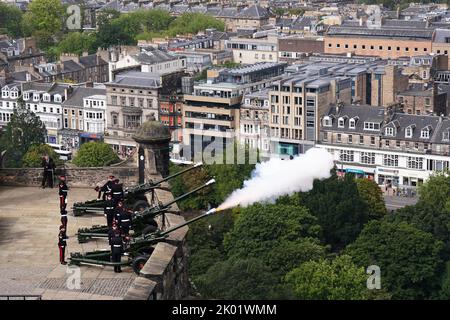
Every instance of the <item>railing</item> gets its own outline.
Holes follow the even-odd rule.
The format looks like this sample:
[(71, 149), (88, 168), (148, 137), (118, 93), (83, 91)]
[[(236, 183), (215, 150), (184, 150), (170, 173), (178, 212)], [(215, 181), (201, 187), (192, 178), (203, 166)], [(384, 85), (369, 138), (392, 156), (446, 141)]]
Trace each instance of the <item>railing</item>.
[(40, 295), (0, 295), (0, 300), (42, 300), (42, 296)]

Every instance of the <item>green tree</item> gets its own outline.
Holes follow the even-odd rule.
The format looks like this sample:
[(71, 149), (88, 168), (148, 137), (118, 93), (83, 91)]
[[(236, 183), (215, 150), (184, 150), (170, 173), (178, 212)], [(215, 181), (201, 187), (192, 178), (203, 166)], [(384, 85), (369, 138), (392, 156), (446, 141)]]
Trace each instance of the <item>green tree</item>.
[(55, 152), (53, 148), (46, 144), (40, 144), (38, 145), (32, 145), (25, 154), (23, 158), (23, 166), (26, 167), (33, 167), (31, 168), (41, 167), (42, 157), (45, 155), (49, 155), (54, 161), (56, 165), (60, 165), (64, 162), (59, 159), (59, 155)]
[(208, 299), (272, 299), (281, 297), (277, 287), (279, 281), (266, 264), (259, 260), (254, 258), (240, 259), (236, 260), (232, 259), (216, 263), (202, 275), (196, 278), (195, 285), (203, 298)]
[(21, 25), (22, 21), (22, 11), (16, 7), (12, 5), (0, 2), (0, 34), (5, 33), (12, 37), (18, 37), (22, 36), (22, 29)]
[(63, 40), (59, 42), (56, 48), (56, 53), (58, 57), (63, 53), (73, 53), (78, 55), (82, 55), (84, 51), (91, 53), (95, 53), (96, 49), (95, 45), (97, 40), (94, 33), (71, 32), (65, 36)]
[(446, 258), (450, 259), (450, 177), (446, 174), (433, 174), (420, 189), (420, 198), (416, 205), (403, 207), (397, 210), (394, 215), (389, 215), (388, 218), (391, 221), (404, 221), (411, 224), (421, 230), (432, 234), (438, 239), (444, 242)]
[(218, 30), (223, 31), (225, 27), (225, 24), (213, 17), (214, 16), (198, 13), (185, 13), (175, 19), (170, 25), (168, 32), (169, 36), (175, 36), (179, 34), (195, 34), (208, 28), (214, 28)]
[(38, 116), (37, 116), (31, 111), (27, 109), (22, 98), (19, 98), (10, 121), (1, 137), (0, 141), (1, 149), (6, 150), (5, 157), (5, 165), (8, 167), (22, 167), (22, 158), (31, 146), (35, 144), (41, 144), (45, 142), (46, 132), (45, 126)]
[(319, 243), (318, 238), (321, 230), (317, 223), (317, 219), (309, 213), (305, 207), (275, 204), (256, 204), (240, 210), (233, 229), (224, 236), (224, 247), (229, 257), (240, 259), (251, 257), (258, 258), (271, 268), (274, 273), (282, 276), (303, 262), (320, 258), (325, 255), (325, 248)]
[(323, 240), (332, 247), (333, 251), (338, 251), (344, 248), (348, 244), (354, 241), (357, 237), (365, 224), (369, 221), (368, 208), (366, 202), (360, 197), (355, 180), (352, 175), (346, 175), (344, 179), (339, 179), (334, 172), (331, 178), (323, 180), (315, 180), (312, 191), (304, 193), (298, 193), (289, 198), (284, 197), (279, 200), (279, 203), (286, 202), (296, 205), (305, 206), (313, 215), (317, 217), (318, 224), (322, 227), (323, 233)]
[(426, 299), (439, 288), (443, 264), (441, 253), (443, 246), (442, 242), (437, 240), (429, 233), (424, 232), (404, 222), (396, 223), (389, 222), (384, 219), (379, 221), (375, 220), (368, 223), (365, 227), (356, 241), (348, 246), (345, 252), (351, 256), (357, 265), (364, 267), (375, 265), (380, 266), (382, 284), (392, 295), (393, 299)]
[(369, 219), (379, 219), (384, 217), (387, 213), (387, 211), (382, 192), (380, 188), (375, 181), (367, 179), (356, 179), (357, 186), (360, 197), (366, 202), (368, 210)]
[(66, 15), (63, 4), (58, 0), (34, 0), (28, 5), (28, 9), (24, 16), (23, 22), (23, 26), (27, 33), (31, 34), (36, 37), (38, 44), (41, 48), (47, 48), (53, 44), (58, 37), (62, 34)]
[(368, 290), (366, 286), (367, 277), (364, 268), (356, 266), (351, 260), (351, 257), (344, 255), (339, 256), (332, 260), (322, 259), (315, 261), (309, 261), (302, 264), (288, 273), (285, 277), (284, 282), (291, 288), (296, 298), (304, 300), (363, 300), (368, 298)]
[(116, 163), (120, 160), (117, 155), (113, 150), (110, 145), (102, 142), (91, 142), (82, 144), (75, 157), (73, 163), (80, 167), (95, 167), (108, 166), (112, 164)]

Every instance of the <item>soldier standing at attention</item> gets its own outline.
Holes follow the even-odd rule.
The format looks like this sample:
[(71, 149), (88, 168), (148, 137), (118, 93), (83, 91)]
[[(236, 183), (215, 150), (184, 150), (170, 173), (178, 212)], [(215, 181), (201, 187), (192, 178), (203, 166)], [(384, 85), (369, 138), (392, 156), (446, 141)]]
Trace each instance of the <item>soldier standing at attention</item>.
[(106, 196), (106, 200), (104, 210), (104, 214), (106, 218), (108, 227), (111, 228), (112, 226), (115, 215), (115, 210), (114, 205), (111, 194), (109, 194)]
[(43, 175), (43, 177), (41, 187), (45, 188), (47, 183), (47, 187), (53, 188), (53, 177), (55, 166), (53, 159), (52, 159), (47, 155), (46, 154), (43, 158), (42, 162), (42, 166), (44, 170)]
[(60, 262), (62, 265), (66, 265), (67, 263), (65, 260), (65, 255), (66, 241), (68, 238), (66, 234), (66, 229), (64, 225), (61, 225), (60, 228), (59, 235), (59, 239), (58, 244), (59, 250)]
[[(123, 246), (123, 240), (121, 235), (118, 229), (113, 227), (110, 239), (111, 251), (111, 262), (120, 263), (121, 261), (121, 257)], [(119, 265), (115, 265), (114, 268), (114, 272), (118, 273), (122, 272), (121, 270), (121, 266)]]
[(66, 182), (66, 177), (63, 175), (62, 175), (58, 177), (60, 181), (59, 183), (59, 187), (60, 207), (60, 211), (61, 213), (66, 210), (67, 204), (68, 188)]

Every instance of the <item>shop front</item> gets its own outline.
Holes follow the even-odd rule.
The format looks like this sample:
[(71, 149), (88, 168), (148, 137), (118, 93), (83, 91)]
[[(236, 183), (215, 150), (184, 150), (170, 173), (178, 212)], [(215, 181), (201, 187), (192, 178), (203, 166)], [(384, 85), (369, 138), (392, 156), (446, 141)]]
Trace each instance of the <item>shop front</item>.
[(80, 133), (79, 135), (80, 145), (84, 143), (91, 142), (103, 141), (103, 136), (102, 134), (94, 133)]

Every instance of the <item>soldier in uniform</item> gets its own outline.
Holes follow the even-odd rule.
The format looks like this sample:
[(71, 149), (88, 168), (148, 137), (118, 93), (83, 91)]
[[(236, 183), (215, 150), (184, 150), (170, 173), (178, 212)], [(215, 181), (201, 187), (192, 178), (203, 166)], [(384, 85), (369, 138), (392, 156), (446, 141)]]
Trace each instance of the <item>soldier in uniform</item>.
[(128, 236), (132, 221), (132, 217), (130, 212), (126, 211), (123, 206), (123, 202), (119, 201), (115, 210), (116, 214), (116, 219), (118, 223), (118, 226), (122, 235), (124, 236)]
[(41, 187), (45, 188), (47, 183), (47, 187), (53, 188), (53, 177), (55, 166), (53, 159), (51, 158), (47, 155), (45, 155), (42, 160), (42, 166), (44, 170), (43, 175)]
[[(111, 174), (108, 178), (108, 181), (102, 186), (101, 187), (97, 186), (94, 190), (98, 191), (98, 195), (97, 200), (105, 200), (107, 195), (110, 194), (111, 194), (112, 188), (113, 182), (114, 184), (114, 178), (116, 178), (112, 175)], [(102, 197), (102, 193), (103, 191), (103, 195)]]
[(114, 203), (112, 199), (112, 195), (110, 194), (109, 194), (106, 196), (106, 200), (104, 210), (104, 214), (106, 218), (108, 227), (111, 228), (112, 226), (115, 215), (115, 212)]
[(63, 175), (62, 175), (58, 177), (60, 181), (59, 184), (59, 188), (60, 206), (60, 210), (61, 214), (66, 210), (67, 204), (68, 188), (66, 182), (66, 177)]
[(61, 225), (60, 228), (59, 235), (59, 239), (58, 244), (59, 250), (60, 262), (62, 265), (66, 265), (67, 264), (65, 260), (65, 255), (66, 241), (68, 238), (66, 234), (66, 229), (64, 225)]
[[(112, 231), (108, 234), (109, 238), (109, 243), (111, 247), (111, 262), (121, 262), (121, 257), (123, 246), (123, 240), (119, 230), (118, 230), (116, 226), (115, 226), (109, 231)], [(121, 272), (121, 267), (119, 266), (114, 266), (114, 272), (119, 273)]]
[(119, 179), (115, 179), (113, 184), (112, 185), (112, 193), (113, 199), (115, 206), (117, 205), (119, 201), (123, 201), (124, 199), (124, 195), (123, 188), (122, 184), (119, 183)]

